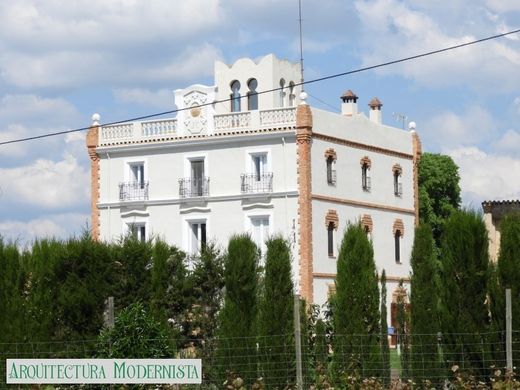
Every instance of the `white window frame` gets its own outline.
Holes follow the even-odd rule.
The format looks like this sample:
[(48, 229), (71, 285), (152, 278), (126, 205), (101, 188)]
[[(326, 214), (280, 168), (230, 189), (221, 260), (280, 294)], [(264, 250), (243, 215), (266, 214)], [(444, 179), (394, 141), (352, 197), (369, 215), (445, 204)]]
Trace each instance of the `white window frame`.
[(253, 149), (247, 149), (245, 152), (245, 165), (246, 169), (245, 172), (249, 174), (253, 174), (257, 172), (255, 172), (253, 166), (253, 159), (255, 156), (264, 155), (266, 156), (266, 161), (264, 169), (264, 172), (272, 172), (271, 153), (271, 149), (261, 148), (255, 148)]
[(209, 171), (208, 154), (206, 153), (188, 153), (184, 155), (184, 177), (186, 178), (190, 178), (191, 176), (191, 162), (194, 161), (203, 161), (204, 165), (204, 176), (206, 177), (210, 177)]
[(253, 224), (253, 220), (258, 219), (268, 219), (269, 225), (268, 233), (268, 237), (264, 237), (264, 243), (262, 243), (262, 247), (260, 248), (262, 251), (262, 256), (265, 256), (266, 252), (265, 241), (266, 243), (267, 239), (273, 236), (274, 228), (274, 221), (273, 212), (259, 211), (257, 212), (247, 213), (245, 216), (245, 231), (248, 232), (253, 240), (254, 242), (253, 235), (253, 230), (254, 226)]
[[(132, 226), (139, 227), (144, 226), (145, 230), (145, 234), (144, 241), (148, 241), (150, 237), (150, 229), (149, 231), (150, 226), (149, 222), (147, 218), (139, 217), (135, 217), (131, 219), (133, 220), (129, 220), (125, 218), (123, 220), (123, 224), (122, 228), (123, 236), (126, 237), (132, 234), (131, 229)], [(140, 241), (140, 237), (136, 237), (139, 239)]]
[(137, 159), (126, 159), (124, 162), (124, 171), (123, 175), (124, 179), (124, 182), (133, 182), (133, 176), (131, 166), (134, 165), (142, 164), (143, 166), (144, 182), (147, 182), (149, 177), (148, 174), (148, 168), (147, 159), (145, 158), (141, 158)]
[(198, 255), (201, 249), (200, 236), (198, 240), (197, 251), (193, 251), (192, 233), (193, 235), (192, 226), (194, 224), (199, 224), (206, 223), (206, 244), (210, 243), (209, 242), (210, 220), (208, 215), (198, 215), (196, 216), (191, 216), (183, 219), (183, 230), (182, 228), (183, 236), (183, 249), (190, 255)]

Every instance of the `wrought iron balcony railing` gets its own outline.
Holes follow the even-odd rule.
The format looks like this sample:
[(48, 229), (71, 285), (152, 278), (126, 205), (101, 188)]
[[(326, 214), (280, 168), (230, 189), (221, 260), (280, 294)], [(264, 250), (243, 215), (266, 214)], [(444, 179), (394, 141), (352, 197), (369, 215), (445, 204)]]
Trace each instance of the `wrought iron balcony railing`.
[(204, 177), (202, 178), (183, 178), (179, 179), (179, 194), (180, 198), (191, 198), (209, 196), (209, 177)]
[(273, 189), (273, 172), (265, 173), (259, 175), (255, 174), (241, 174), (241, 191), (243, 194), (252, 193), (271, 193)]
[(148, 193), (149, 183), (146, 181), (134, 181), (130, 182), (123, 182), (119, 183), (119, 197), (120, 201), (131, 201), (148, 200)]

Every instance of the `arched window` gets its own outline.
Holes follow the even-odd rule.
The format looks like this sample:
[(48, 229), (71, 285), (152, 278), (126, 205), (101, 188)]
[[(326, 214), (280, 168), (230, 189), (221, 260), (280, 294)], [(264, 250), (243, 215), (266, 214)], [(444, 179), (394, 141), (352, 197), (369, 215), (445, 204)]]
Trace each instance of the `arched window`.
[(360, 161), (362, 172), (362, 189), (365, 191), (370, 191), (371, 189), (371, 181), (369, 176), (368, 175), (368, 170), (370, 170), (371, 166), (371, 161), (369, 157), (368, 156), (364, 156)]
[(402, 185), (401, 181), (402, 169), (400, 165), (396, 164), (392, 167), (393, 175), (394, 195), (399, 197), (402, 196)]
[(284, 107), (285, 93), (285, 81), (282, 77), (282, 79), (280, 79), (280, 83), (279, 98), (279, 105), (280, 107)]
[(231, 91), (232, 91), (230, 96), (231, 106), (231, 112), (237, 112), (241, 111), (240, 90), (240, 81), (236, 80), (231, 83)]
[(294, 106), (295, 100), (295, 86), (293, 81), (292, 80), (289, 84), (289, 106)]
[(327, 232), (328, 252), (328, 256), (333, 258), (334, 254), (334, 232), (335, 226), (334, 222), (330, 221), (327, 227)]
[(370, 179), (368, 176), (368, 168), (369, 170), (368, 164), (364, 163), (362, 166), (362, 186), (363, 190), (368, 191), (370, 190)]
[(395, 232), (394, 236), (395, 246), (395, 261), (396, 263), (400, 263), (400, 240), (402, 235), (400, 230), (398, 228)]
[(248, 100), (248, 110), (257, 110), (258, 108), (258, 94), (256, 90), (256, 89), (258, 85), (257, 79), (253, 78), (248, 81), (248, 86), (249, 90), (247, 94)]
[(335, 172), (333, 169), (333, 161), (334, 161), (332, 156), (329, 156), (326, 161), (327, 167), (327, 183), (330, 184), (335, 184)]

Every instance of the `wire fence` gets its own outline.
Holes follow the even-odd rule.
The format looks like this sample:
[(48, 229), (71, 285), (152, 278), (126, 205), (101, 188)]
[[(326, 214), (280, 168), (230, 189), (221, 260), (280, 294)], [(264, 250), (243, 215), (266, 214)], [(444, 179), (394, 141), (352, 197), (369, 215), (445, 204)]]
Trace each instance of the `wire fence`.
[[(391, 372), (392, 380), (412, 381), (416, 383), (430, 382), (433, 388), (443, 388), (447, 381), (459, 381), (462, 374), (477, 382), (489, 385), (505, 373), (506, 361), (505, 332), (489, 332), (485, 333), (431, 334), (408, 334), (400, 337), (400, 344), (390, 347), (390, 371), (384, 366), (380, 339), (365, 335), (327, 335), (325, 344), (320, 345), (315, 335), (302, 337), (302, 358), (303, 388), (326, 388), (326, 384), (375, 378), (385, 384)], [(293, 334), (264, 337), (247, 337), (203, 340), (199, 339), (188, 340), (181, 349), (171, 353), (170, 358), (200, 358), (202, 362), (202, 385), (189, 385), (189, 388), (211, 389), (234, 388), (226, 386), (233, 381), (254, 387), (255, 382), (266, 388), (294, 388), (296, 381), (296, 356)], [(98, 340), (0, 343), (0, 388), (21, 388), (6, 385), (6, 358), (57, 358), (66, 359), (99, 357), (98, 353), (100, 346)], [(520, 331), (513, 331), (512, 349), (514, 365), (520, 363)], [(334, 352), (336, 343), (343, 338), (344, 342), (343, 353)], [(508, 388), (520, 388), (520, 383), (516, 385)], [(60, 385), (60, 389), (73, 388)], [(87, 388), (101, 388), (101, 386), (91, 386)], [(173, 344), (178, 340), (169, 340)]]

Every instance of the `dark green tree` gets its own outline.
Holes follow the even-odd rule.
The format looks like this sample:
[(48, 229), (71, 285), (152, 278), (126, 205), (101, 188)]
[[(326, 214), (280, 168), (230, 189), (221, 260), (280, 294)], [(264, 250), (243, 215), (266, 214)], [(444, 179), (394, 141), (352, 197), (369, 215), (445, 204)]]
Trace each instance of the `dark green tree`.
[(364, 378), (378, 376), (381, 372), (380, 340), (381, 336), (380, 322), (378, 276), (376, 271), (372, 246), (360, 224), (349, 224), (342, 241), (337, 264), (336, 289), (333, 312), (334, 319), (333, 360), (333, 372), (334, 380), (340, 385), (348, 375)]
[(489, 352), (482, 334), (489, 331), (489, 322), (487, 300), (489, 275), (488, 240), (487, 231), (481, 216), (473, 211), (463, 210), (454, 212), (445, 224), (442, 239), (442, 251), (440, 275), (440, 315), (444, 357), (449, 367), (455, 364), (461, 368), (483, 377), (488, 376), (486, 360)]
[(281, 236), (269, 239), (266, 244), (267, 248), (265, 266), (265, 274), (259, 310), (258, 328), (259, 344), (262, 363), (262, 374), (266, 388), (270, 389), (286, 387), (295, 383), (294, 320), (294, 293), (291, 272), (291, 256), (288, 244)]
[[(496, 308), (498, 312), (494, 314), (499, 322), (505, 320), (505, 289), (511, 289), (512, 315), (512, 328), (515, 330), (520, 330), (520, 214), (514, 213), (504, 217), (500, 224), (500, 248), (497, 265), (499, 289), (497, 293), (499, 306)], [(517, 332), (513, 332), (513, 345), (520, 345), (520, 334)], [(520, 367), (520, 357), (518, 353), (514, 356), (513, 367)], [(505, 323), (502, 322), (501, 330), (505, 332)]]
[(419, 173), (418, 177), (419, 191), (419, 213), (421, 223), (428, 223), (433, 230), (433, 235), (437, 244), (440, 244), (440, 239), (444, 224), (449, 217), (455, 210), (459, 209), (461, 200), (459, 183), (460, 179), (457, 166), (450, 156), (438, 154), (424, 153), (421, 157), (419, 164)]
[(410, 339), (409, 316), (406, 291), (403, 285), (403, 280), (401, 279), (398, 286), (398, 291), (396, 304), (397, 308), (396, 319), (397, 325), (396, 329), (398, 345), (400, 349), (401, 371), (401, 379), (406, 380), (410, 379)]
[(225, 263), (224, 274), (225, 288), (224, 305), (219, 315), (219, 324), (217, 362), (220, 383), (224, 383), (227, 376), (225, 372), (233, 372), (241, 377), (248, 384), (253, 383), (257, 376), (256, 334), (258, 279), (258, 249), (249, 235), (234, 235), (229, 242)]
[(390, 363), (390, 354), (388, 338), (387, 306), (386, 302), (387, 299), (386, 274), (384, 268), (381, 275), (381, 310), (380, 308), (381, 316), (381, 365), (382, 369), (381, 378), (384, 385), (387, 386), (389, 385), (391, 376)]
[(97, 352), (98, 358), (162, 358), (173, 357), (172, 349), (168, 338), (164, 332), (164, 327), (158, 322), (145, 309), (142, 303), (137, 302), (130, 305), (122, 310), (115, 318), (115, 324), (113, 328), (103, 328), (98, 338)]
[(434, 251), (434, 242), (430, 225), (422, 224), (415, 231), (415, 235), (411, 258), (412, 273), (411, 280), (411, 306), (410, 323), (412, 332), (411, 339), (411, 374), (417, 384), (426, 379), (436, 381), (439, 375), (439, 360), (437, 342), (437, 333), (440, 329), (439, 327), (437, 307), (438, 303), (437, 288), (438, 271), (437, 262)]

